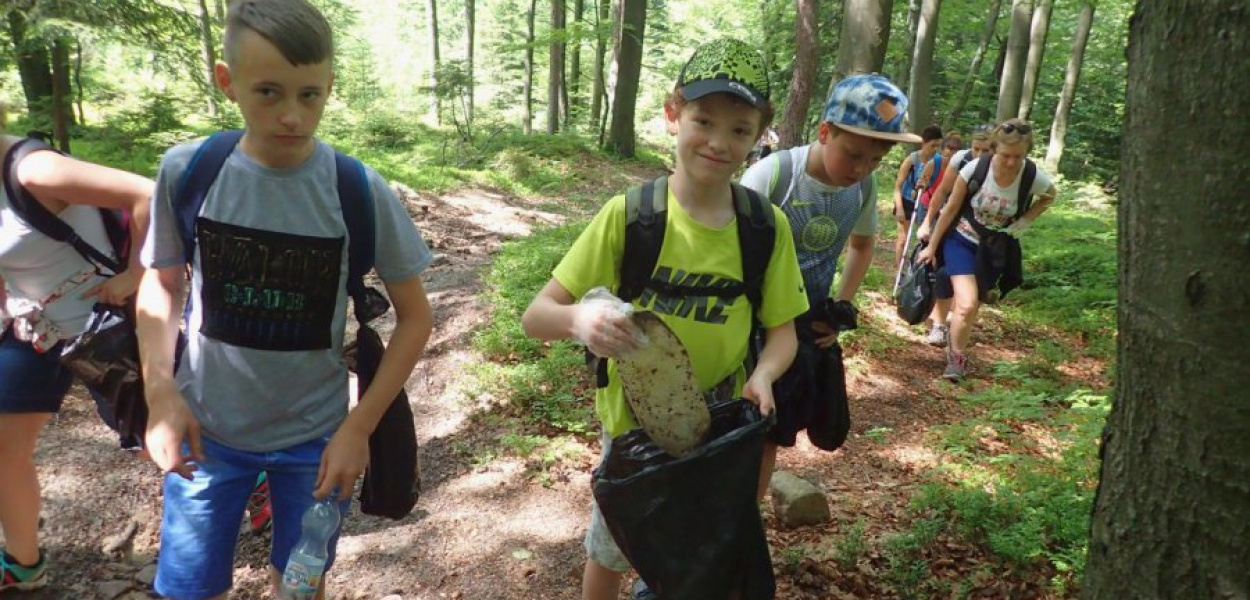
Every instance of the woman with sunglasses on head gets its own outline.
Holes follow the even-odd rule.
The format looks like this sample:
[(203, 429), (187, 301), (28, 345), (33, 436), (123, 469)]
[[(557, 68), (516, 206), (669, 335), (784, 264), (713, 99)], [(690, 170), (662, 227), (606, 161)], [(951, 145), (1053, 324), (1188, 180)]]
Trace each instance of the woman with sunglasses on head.
[[(986, 265), (993, 261), (979, 260), (977, 254), (1006, 248), (1009, 258), (1014, 244), (1014, 260), (1008, 259), (1008, 269), (1019, 269), (1019, 246), (1015, 239), (1054, 202), (1057, 192), (1050, 175), (1032, 165), (1027, 157), (1033, 142), (1031, 127), (1020, 119), (1011, 119), (998, 126), (990, 137), (996, 145), (993, 153), (965, 165), (953, 181), (953, 191), (933, 230), (930, 243), (917, 257), (917, 261), (935, 264), (937, 248), (941, 248), (954, 293), (954, 301), (944, 378), (954, 381), (962, 379), (968, 371), (967, 348), (970, 336), (982, 299), (996, 302), (998, 289), (988, 289), (1001, 273), (986, 273)], [(988, 170), (983, 166), (984, 181), (976, 186), (975, 180), (981, 161), (988, 161)], [(1036, 171), (1032, 183), (1021, 193), (1022, 181), (1027, 173)], [(970, 203), (972, 223), (963, 209), (965, 202)], [(969, 195), (970, 181), (976, 190)], [(1021, 199), (1028, 209), (1021, 211)]]

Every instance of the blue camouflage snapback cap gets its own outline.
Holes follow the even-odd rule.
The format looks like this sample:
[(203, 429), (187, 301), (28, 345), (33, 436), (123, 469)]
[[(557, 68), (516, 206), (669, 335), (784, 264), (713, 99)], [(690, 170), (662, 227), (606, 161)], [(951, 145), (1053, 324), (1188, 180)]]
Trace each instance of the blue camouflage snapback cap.
[(842, 129), (867, 137), (895, 142), (922, 143), (921, 136), (905, 131), (904, 120), (909, 102), (900, 89), (885, 77), (877, 74), (862, 74), (847, 77), (835, 85), (823, 112), (823, 120)]

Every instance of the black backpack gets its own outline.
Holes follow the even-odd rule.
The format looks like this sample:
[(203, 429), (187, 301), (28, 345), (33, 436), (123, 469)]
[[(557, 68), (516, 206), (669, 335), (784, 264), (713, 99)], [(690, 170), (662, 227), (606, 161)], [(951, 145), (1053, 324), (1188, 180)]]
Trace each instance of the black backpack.
[[(977, 159), (977, 165), (971, 178), (967, 183), (967, 192), (959, 215), (970, 224), (981, 238), (986, 238), (993, 232), (975, 219), (972, 207), (971, 199), (979, 190), (989, 175), (990, 164), (993, 155), (986, 155)], [(1029, 208), (1032, 198), (1031, 190), (1037, 174), (1037, 166), (1032, 160), (1026, 158), (1024, 168), (1019, 187), (1017, 202), (1017, 209), (1012, 221), (1018, 220)]]
[[(729, 300), (745, 295), (757, 316), (761, 306), (765, 273), (771, 257), (776, 235), (774, 215), (770, 204), (756, 192), (736, 183), (731, 183), (742, 264), (743, 282), (732, 286), (697, 286), (671, 283), (653, 278), (664, 239), (667, 222), (667, 175), (629, 189), (626, 194), (626, 224), (624, 250), (620, 267), (620, 282), (615, 294), (623, 301), (630, 302), (640, 297), (647, 290), (671, 297), (711, 296)], [(594, 360), (599, 388), (608, 384), (606, 361)]]

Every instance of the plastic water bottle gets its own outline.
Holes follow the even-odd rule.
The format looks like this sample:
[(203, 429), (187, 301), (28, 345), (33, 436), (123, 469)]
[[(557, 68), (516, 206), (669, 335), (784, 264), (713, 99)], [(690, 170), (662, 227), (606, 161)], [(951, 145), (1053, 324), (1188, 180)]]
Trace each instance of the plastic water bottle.
[(282, 576), (282, 592), (284, 600), (313, 600), (320, 586), (328, 557), (328, 544), (338, 527), (340, 519), (340, 513), (338, 507), (330, 497), (317, 502), (310, 506), (304, 514), (301, 521), (302, 531), (300, 539), (292, 551)]

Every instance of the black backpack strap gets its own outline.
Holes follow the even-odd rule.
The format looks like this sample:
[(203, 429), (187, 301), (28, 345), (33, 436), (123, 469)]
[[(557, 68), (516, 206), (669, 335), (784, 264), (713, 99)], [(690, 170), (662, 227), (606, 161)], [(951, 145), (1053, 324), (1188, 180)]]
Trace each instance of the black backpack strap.
[[(19, 183), (16, 170), (18, 165), (26, 156), (39, 151), (57, 151), (43, 141), (31, 138), (22, 139), (4, 136), (3, 143), (3, 163), (2, 170), (5, 190), (15, 213), (33, 229), (54, 240), (68, 244), (88, 262), (117, 274), (125, 270), (123, 265), (82, 239), (72, 227), (44, 206)], [(113, 234), (106, 229), (106, 233)]]
[(1017, 209), (1012, 222), (1021, 218), (1030, 207), (1033, 196), (1031, 191), (1037, 175), (1037, 166), (1032, 160), (1026, 158), (1023, 173), (1021, 178), (1017, 201)]
[(737, 215), (736, 219), (742, 264), (744, 291), (751, 305), (754, 314), (758, 314), (762, 304), (763, 284), (766, 271), (771, 258), (776, 233), (773, 210), (771, 204), (753, 190), (735, 183), (731, 184)]
[(374, 198), (363, 163), (336, 150), (335, 156), (336, 166), (337, 192), (345, 225), (348, 232), (348, 271), (346, 285), (347, 292), (352, 298), (357, 321), (363, 325), (389, 310), (389, 302), (375, 290), (371, 290), (364, 284), (363, 277), (374, 268), (376, 248), (376, 219)]
[(662, 247), (666, 228), (668, 187), (666, 175), (631, 189), (626, 193), (626, 230), (617, 296), (626, 303), (639, 298), (653, 276)]
[(205, 140), (196, 151), (183, 173), (172, 199), (172, 207), (176, 224), (183, 244), (185, 264), (191, 264), (194, 258), (196, 239), (195, 224), (208, 192), (226, 161), (243, 136), (243, 130), (229, 130), (216, 133)]
[(979, 158), (972, 177), (967, 183), (967, 191), (959, 215), (971, 225), (981, 239), (988, 237), (993, 232), (975, 219), (972, 207), (972, 198), (979, 191), (989, 174), (992, 155), (988, 155)]

